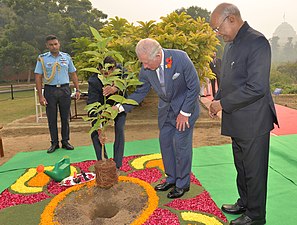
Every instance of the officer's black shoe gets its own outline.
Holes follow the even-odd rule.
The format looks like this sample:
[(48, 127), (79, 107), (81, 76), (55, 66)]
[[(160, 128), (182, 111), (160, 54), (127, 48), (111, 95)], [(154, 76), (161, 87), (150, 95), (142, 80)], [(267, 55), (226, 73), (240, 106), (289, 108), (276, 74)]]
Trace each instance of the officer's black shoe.
[(57, 149), (59, 148), (59, 144), (52, 144), (48, 150), (47, 149), (47, 153), (52, 153)]
[(74, 147), (68, 142), (62, 142), (62, 148), (66, 149), (67, 150), (74, 150)]

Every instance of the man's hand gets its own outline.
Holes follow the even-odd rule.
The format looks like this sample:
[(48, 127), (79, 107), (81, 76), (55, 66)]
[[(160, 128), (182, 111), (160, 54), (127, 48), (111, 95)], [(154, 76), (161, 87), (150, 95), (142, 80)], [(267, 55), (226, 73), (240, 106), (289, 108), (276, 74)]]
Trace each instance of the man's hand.
[(103, 88), (103, 95), (106, 96), (116, 93), (118, 90), (115, 86), (106, 85), (108, 86), (104, 87)]
[(75, 96), (76, 100), (79, 100), (80, 99), (80, 95), (81, 95), (80, 91), (76, 91)]
[(112, 109), (119, 112), (119, 108), (115, 105), (111, 107), (113, 108)]
[(40, 105), (45, 106), (48, 104), (46, 98), (45, 100), (44, 96), (40, 96), (42, 97), (39, 97), (39, 101)]
[(211, 118), (215, 118), (218, 112), (222, 110), (222, 107), (219, 100), (215, 100), (210, 104), (209, 109), (209, 115)]
[(185, 116), (180, 113), (179, 114), (177, 117), (176, 122), (176, 127), (178, 130), (179, 131), (185, 131), (186, 127), (189, 128), (190, 128), (190, 123), (189, 125), (188, 118), (190, 117)]

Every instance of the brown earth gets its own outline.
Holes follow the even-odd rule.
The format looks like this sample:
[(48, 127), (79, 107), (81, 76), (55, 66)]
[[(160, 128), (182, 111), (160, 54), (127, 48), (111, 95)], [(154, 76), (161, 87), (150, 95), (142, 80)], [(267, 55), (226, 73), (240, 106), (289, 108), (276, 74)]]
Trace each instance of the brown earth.
[[(0, 135), (2, 135), (4, 151), (4, 157), (0, 159), (0, 166), (16, 154), (20, 152), (25, 152), (46, 149), (50, 146), (50, 142), (46, 119), (41, 119), (39, 123), (36, 123), (35, 115), (15, 121), (5, 126), (1, 131)], [(125, 141), (131, 141), (158, 138), (159, 132), (157, 124), (157, 105), (158, 99), (154, 92), (151, 92), (140, 106), (134, 108), (132, 112), (128, 114), (125, 129)], [(203, 104), (201, 104), (201, 113), (199, 118), (195, 125), (193, 143), (193, 147), (225, 144), (230, 142), (230, 138), (220, 135), (220, 120), (219, 118), (212, 120), (208, 115), (207, 110)], [(88, 146), (92, 144), (88, 131), (90, 127), (89, 123), (85, 122), (81, 119), (72, 119), (70, 123), (71, 130), (70, 139), (70, 143), (75, 146)], [(82, 115), (86, 112), (82, 109), (85, 105), (85, 100), (80, 100), (77, 104), (77, 113)], [(112, 127), (107, 131), (108, 142), (113, 142), (113, 129)], [(73, 113), (74, 115), (74, 109), (72, 109)]]
[(90, 188), (84, 187), (78, 191), (70, 193), (58, 206), (55, 211), (55, 215), (54, 220), (59, 222), (59, 224), (64, 225), (98, 225), (96, 224), (105, 225), (117, 224), (119, 225), (130, 224), (139, 216), (146, 205), (148, 198), (143, 188), (136, 184), (125, 182), (120, 182), (109, 189), (105, 189), (94, 186)]

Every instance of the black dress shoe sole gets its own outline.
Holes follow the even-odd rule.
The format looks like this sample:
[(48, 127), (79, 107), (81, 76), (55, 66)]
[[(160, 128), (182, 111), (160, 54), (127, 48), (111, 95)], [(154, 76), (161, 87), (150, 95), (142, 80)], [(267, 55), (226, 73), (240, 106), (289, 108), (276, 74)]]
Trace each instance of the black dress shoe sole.
[(63, 149), (70, 150), (74, 150), (74, 146), (73, 148), (66, 147), (68, 146), (62, 146)]
[[(184, 188), (182, 193), (180, 194), (176, 194), (178, 193), (174, 194), (170, 192), (168, 193), (167, 198), (173, 199), (182, 197), (184, 194), (190, 190), (189, 186), (188, 188)], [(171, 190), (174, 191), (174, 190), (175, 189)]]
[(56, 152), (54, 151), (60, 147), (58, 146), (57, 145), (54, 149), (48, 150), (47, 149), (47, 153), (51, 153)]
[(229, 210), (223, 207), (221, 207), (221, 210), (226, 213), (234, 215), (236, 215), (244, 213), (246, 210), (247, 209), (243, 208), (238, 210)]
[(234, 220), (231, 220), (230, 225), (247, 225), (245, 224), (252, 225), (263, 225), (267, 222), (266, 221), (265, 219), (258, 220), (254, 220), (248, 217), (248, 218), (247, 220), (244, 214), (243, 215)]
[[(164, 187), (160, 186), (162, 187), (158, 187), (158, 185), (154, 188), (156, 192), (157, 191), (166, 191), (175, 186), (175, 183), (170, 184), (169, 182), (168, 185), (167, 185)], [(161, 185), (163, 184), (158, 184)]]

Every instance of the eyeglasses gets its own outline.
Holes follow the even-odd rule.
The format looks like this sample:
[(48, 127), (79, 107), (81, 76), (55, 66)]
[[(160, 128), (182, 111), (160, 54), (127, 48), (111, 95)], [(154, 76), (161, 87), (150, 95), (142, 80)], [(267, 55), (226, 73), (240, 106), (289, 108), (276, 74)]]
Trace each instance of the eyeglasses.
[(229, 15), (225, 17), (218, 27), (214, 28), (213, 29), (214, 32), (217, 33), (220, 31), (220, 28), (225, 21), (229, 16)]
[(114, 66), (110, 66), (108, 67), (107, 68), (108, 72), (109, 71), (114, 69), (116, 67)]

